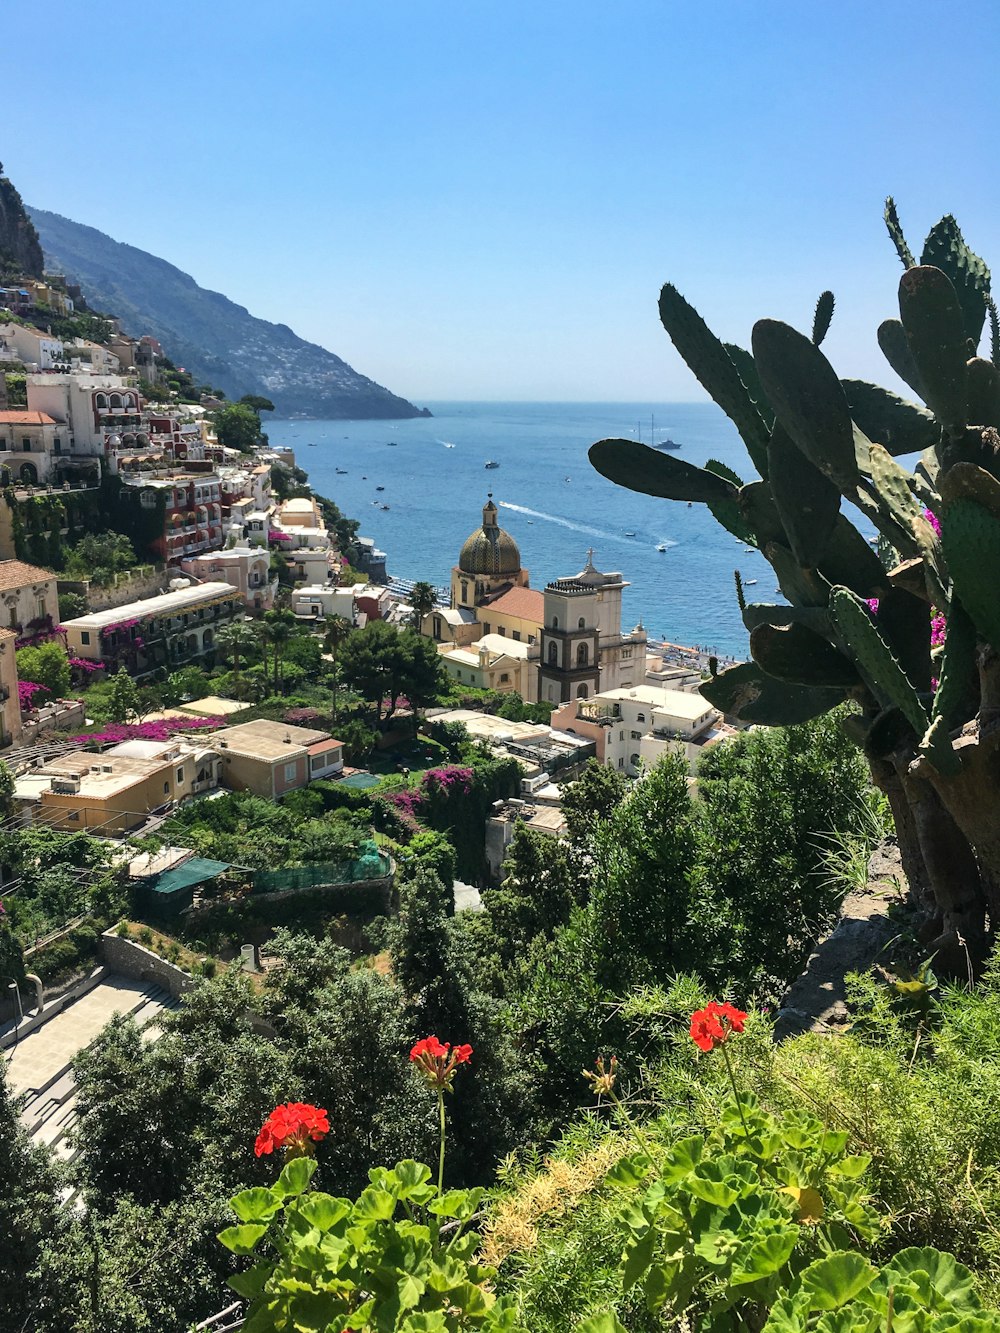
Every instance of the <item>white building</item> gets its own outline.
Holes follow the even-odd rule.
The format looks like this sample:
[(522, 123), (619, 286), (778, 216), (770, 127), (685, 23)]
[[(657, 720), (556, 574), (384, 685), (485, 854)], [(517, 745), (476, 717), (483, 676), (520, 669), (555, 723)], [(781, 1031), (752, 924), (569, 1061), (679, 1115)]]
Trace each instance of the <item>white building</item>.
[(5, 346), (11, 350), (28, 371), (48, 371), (64, 361), (64, 346), (61, 340), (34, 328), (12, 322), (0, 325), (0, 338)]
[(732, 731), (724, 725), (721, 714), (700, 695), (647, 684), (632, 687), (603, 691), (590, 699), (573, 699), (553, 714), (552, 725), (565, 732), (594, 739), (598, 747), (598, 756), (606, 766), (614, 767), (632, 777), (638, 777), (643, 769), (653, 767), (670, 749), (681, 747), (692, 768), (706, 744), (713, 743)]
[(248, 609), (261, 612), (272, 609), (278, 581), (271, 579), (269, 554), (263, 549), (244, 546), (202, 553), (179, 561), (180, 568), (200, 581), (225, 581), (238, 590)]

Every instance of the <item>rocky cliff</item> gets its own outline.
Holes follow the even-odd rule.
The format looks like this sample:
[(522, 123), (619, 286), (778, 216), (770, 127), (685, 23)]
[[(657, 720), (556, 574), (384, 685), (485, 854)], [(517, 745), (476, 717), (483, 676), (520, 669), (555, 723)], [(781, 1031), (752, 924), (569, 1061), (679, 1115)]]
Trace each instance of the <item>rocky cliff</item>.
[(35, 228), (26, 211), (18, 191), (2, 173), (3, 168), (0, 163), (0, 275), (7, 277), (29, 276), (41, 279), (43, 272), (43, 251)]
[(78, 283), (91, 308), (115, 314), (130, 336), (152, 335), (159, 339), (175, 364), (184, 366), (198, 380), (221, 388), (232, 398), (255, 393), (271, 398), (279, 415), (293, 413), (328, 419), (403, 418), (427, 414), (361, 374), (336, 355), (297, 336), (289, 327), (259, 319), (221, 294), (201, 288), (190, 276), (163, 260), (127, 244), (119, 243), (97, 230), (42, 209), (28, 209), (41, 239), (47, 269)]

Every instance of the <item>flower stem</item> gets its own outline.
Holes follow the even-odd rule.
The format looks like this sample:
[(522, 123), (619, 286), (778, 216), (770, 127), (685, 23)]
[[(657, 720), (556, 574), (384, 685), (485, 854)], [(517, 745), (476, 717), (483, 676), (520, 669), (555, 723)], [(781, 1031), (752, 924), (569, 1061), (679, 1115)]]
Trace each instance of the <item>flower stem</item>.
[(745, 1117), (741, 1098), (728, 1050), (724, 1041), (721, 1045), (730, 1081), (734, 1094), (741, 1121), (744, 1129), (745, 1136), (749, 1145), (750, 1133)]
[(613, 1090), (609, 1089), (607, 1094), (624, 1120), (628, 1128), (638, 1144), (642, 1153), (647, 1157), (651, 1166), (653, 1162), (653, 1156), (647, 1140), (630, 1115), (622, 1102)]
[(438, 1090), (440, 1144), (439, 1154), (438, 1191), (439, 1195), (443, 1193), (444, 1170), (445, 1156), (446, 1128), (445, 1110), (443, 1090)]

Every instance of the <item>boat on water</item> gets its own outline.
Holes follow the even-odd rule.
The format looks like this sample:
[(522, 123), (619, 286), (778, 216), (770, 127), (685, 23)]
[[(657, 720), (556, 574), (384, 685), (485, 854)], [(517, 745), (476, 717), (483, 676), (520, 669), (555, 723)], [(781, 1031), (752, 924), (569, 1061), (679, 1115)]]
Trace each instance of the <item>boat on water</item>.
[(748, 587), (755, 586), (759, 580), (756, 579), (743, 580), (743, 586)]
[(335, 470), (336, 473), (340, 475), (347, 475), (347, 470), (338, 467)]
[(627, 531), (623, 534), (627, 537), (635, 537), (636, 533), (633, 531)]
[(455, 443), (445, 442), (444, 447), (448, 449), (455, 449)]
[(666, 543), (661, 543), (656, 546), (656, 550), (661, 553), (667, 552), (667, 547)]
[(309, 442), (307, 447), (316, 447), (316, 442)]
[(398, 442), (393, 441), (386, 442), (388, 447), (397, 447)]
[(385, 488), (383, 487), (385, 486), (378, 485), (380, 486), (376, 486), (376, 491), (379, 492), (383, 492)]
[(387, 504), (384, 503), (380, 505), (381, 510), (388, 511), (391, 507)]
[(487, 460), (485, 464), (485, 469), (489, 470), (498, 468), (500, 466), (498, 462), (494, 460)]

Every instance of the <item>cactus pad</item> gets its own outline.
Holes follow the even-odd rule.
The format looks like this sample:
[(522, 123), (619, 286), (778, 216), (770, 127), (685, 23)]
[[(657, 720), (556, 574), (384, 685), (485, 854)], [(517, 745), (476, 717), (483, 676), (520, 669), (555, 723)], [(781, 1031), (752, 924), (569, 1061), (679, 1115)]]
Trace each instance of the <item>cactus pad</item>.
[(700, 692), (713, 706), (745, 723), (775, 726), (793, 725), (808, 721), (829, 711), (846, 697), (842, 689), (812, 688), (790, 684), (768, 676), (755, 663), (745, 663), (722, 672), (700, 687)]
[(900, 710), (918, 736), (924, 735), (928, 722), (926, 711), (898, 661), (874, 624), (869, 610), (864, 603), (846, 588), (835, 588), (831, 594), (830, 609), (835, 626), (875, 697), (885, 706), (894, 706)]
[(925, 409), (877, 385), (857, 380), (842, 381), (853, 420), (870, 441), (881, 445), (893, 456), (919, 452), (936, 445), (940, 437), (940, 426), (933, 414)]
[(632, 440), (610, 439), (597, 442), (589, 450), (590, 461), (597, 471), (616, 484), (638, 492), (675, 500), (707, 503), (714, 500), (735, 498), (737, 491), (732, 483), (714, 472), (710, 472)]
[(899, 286), (899, 305), (901, 321), (924, 389), (924, 399), (949, 434), (959, 433), (966, 424), (967, 384), (967, 342), (962, 311), (952, 282), (939, 268), (920, 265), (904, 273)]
[(857, 672), (851, 662), (825, 639), (802, 625), (793, 623), (782, 627), (766, 624), (756, 627), (750, 634), (750, 648), (753, 659), (768, 675), (783, 681), (810, 686), (851, 688), (860, 684)]
[(952, 500), (944, 506), (941, 518), (942, 543), (956, 594), (981, 636), (996, 650), (1000, 650), (1000, 599), (997, 595), (996, 573), (1000, 566), (1000, 521), (987, 508), (965, 497)]

